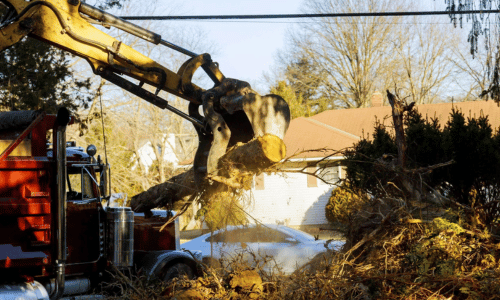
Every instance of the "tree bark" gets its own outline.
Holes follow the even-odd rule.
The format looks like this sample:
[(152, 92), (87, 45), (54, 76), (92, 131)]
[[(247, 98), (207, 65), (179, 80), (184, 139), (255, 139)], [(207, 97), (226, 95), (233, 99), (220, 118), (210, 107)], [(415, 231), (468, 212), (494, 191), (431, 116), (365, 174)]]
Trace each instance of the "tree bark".
[(184, 199), (188, 196), (196, 193), (198, 189), (194, 183), (194, 173), (192, 169), (189, 170), (171, 178), (165, 182), (152, 187), (147, 190), (132, 197), (131, 202), (131, 206), (134, 211), (141, 212), (147, 211), (153, 208), (175, 203)]
[(235, 189), (250, 189), (253, 178), (253, 176), (272, 166), (282, 160), (286, 154), (286, 149), (283, 141), (278, 137), (271, 134), (268, 134), (255, 138), (246, 144), (240, 143), (231, 148), (218, 161), (218, 175), (207, 175), (205, 184), (199, 185), (195, 184), (193, 168), (187, 171), (173, 177), (166, 181), (132, 197), (131, 202), (132, 209), (137, 212), (149, 210), (156, 207), (160, 207), (173, 204), (180, 201), (184, 201), (189, 197), (197, 193), (201, 195), (208, 190), (214, 191), (216, 186), (222, 184)]
[(404, 112), (411, 111), (415, 103), (413, 102), (406, 106), (400, 99), (387, 90), (387, 94), (389, 102), (392, 108), (392, 113), (398, 151), (397, 168), (395, 169), (399, 171), (399, 183), (402, 185), (403, 189), (407, 191), (410, 197), (408, 198), (420, 201), (430, 198), (430, 193), (420, 184), (415, 184), (420, 178), (415, 179), (415, 176), (406, 170), (407, 151), (407, 147), (403, 123)]
[(403, 170), (406, 165), (406, 147), (407, 149), (406, 142), (404, 133), (403, 120), (403, 114), (405, 110), (405, 107), (400, 99), (398, 99), (391, 93), (387, 89), (387, 94), (389, 102), (392, 108), (392, 113), (393, 121), (395, 132), (398, 151), (398, 166)]

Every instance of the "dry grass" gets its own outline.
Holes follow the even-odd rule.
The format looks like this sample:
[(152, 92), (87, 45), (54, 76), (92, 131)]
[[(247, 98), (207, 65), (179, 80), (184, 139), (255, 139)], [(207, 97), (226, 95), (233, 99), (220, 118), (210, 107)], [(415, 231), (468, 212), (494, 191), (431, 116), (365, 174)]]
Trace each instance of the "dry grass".
[(129, 278), (130, 284), (124, 283), (123, 277), (119, 281), (124, 293), (119, 298), (115, 297), (111, 299), (288, 299), (497, 299), (500, 292), (500, 240), (483, 229), (470, 227), (460, 221), (448, 216), (427, 221), (416, 219), (398, 219), (402, 215), (401, 211), (385, 217), (379, 225), (361, 239), (349, 250), (339, 253), (329, 253), (318, 257), (291, 275), (285, 276), (277, 272), (270, 274), (260, 269), (253, 269), (238, 258), (223, 267), (204, 266), (203, 276), (195, 280), (180, 278), (168, 284), (158, 282), (150, 283), (141, 278)]

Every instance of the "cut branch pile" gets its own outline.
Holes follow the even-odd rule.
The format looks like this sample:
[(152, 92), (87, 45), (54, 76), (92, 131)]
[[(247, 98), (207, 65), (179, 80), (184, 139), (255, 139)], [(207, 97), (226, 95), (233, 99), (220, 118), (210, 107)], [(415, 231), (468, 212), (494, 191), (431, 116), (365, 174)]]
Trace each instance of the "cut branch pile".
[(255, 282), (258, 289), (242, 289), (230, 284), (234, 270), (205, 268), (203, 277), (197, 280), (182, 279), (174, 282), (162, 294), (166, 296), (182, 299), (198, 299), (181, 297), (194, 294), (201, 299), (334, 299), (471, 299), (497, 299), (500, 289), (500, 239), (490, 234), (484, 229), (469, 227), (457, 214), (449, 213), (444, 216), (428, 221), (420, 219), (411, 219), (410, 214), (401, 207), (388, 212), (373, 229), (345, 253), (327, 253), (318, 257), (292, 275), (284, 276), (259, 271), (260, 279), (254, 271), (245, 280)]
[(317, 257), (306, 266), (287, 276), (267, 273), (258, 268), (254, 269), (237, 260), (230, 262), (230, 266), (203, 267), (204, 275), (194, 281), (183, 277), (166, 285), (163, 283), (157, 286), (146, 285), (139, 280), (132, 281), (134, 288), (127, 290), (127, 295), (115, 299), (144, 299), (145, 295), (152, 299), (325, 299), (361, 299), (365, 300), (378, 299), (464, 299), (497, 299), (500, 292), (500, 237), (489, 234), (485, 228), (469, 226), (462, 213), (450, 210), (442, 217), (429, 220), (410, 218), (413, 213), (407, 212), (403, 206), (381, 214), (378, 224), (373, 224), (370, 231), (352, 247), (343, 253), (330, 252)]

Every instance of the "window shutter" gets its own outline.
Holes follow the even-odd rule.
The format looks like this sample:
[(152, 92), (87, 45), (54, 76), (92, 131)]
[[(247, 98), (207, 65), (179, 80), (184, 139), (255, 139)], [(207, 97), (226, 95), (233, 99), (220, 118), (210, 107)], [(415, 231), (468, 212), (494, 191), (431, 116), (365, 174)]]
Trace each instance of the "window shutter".
[(263, 190), (265, 189), (264, 182), (264, 173), (258, 174), (260, 175), (255, 176), (255, 190)]
[[(315, 176), (307, 174), (307, 187), (316, 187), (318, 186), (317, 179)], [(316, 167), (308, 167), (307, 170), (308, 173), (314, 173), (316, 171)]]

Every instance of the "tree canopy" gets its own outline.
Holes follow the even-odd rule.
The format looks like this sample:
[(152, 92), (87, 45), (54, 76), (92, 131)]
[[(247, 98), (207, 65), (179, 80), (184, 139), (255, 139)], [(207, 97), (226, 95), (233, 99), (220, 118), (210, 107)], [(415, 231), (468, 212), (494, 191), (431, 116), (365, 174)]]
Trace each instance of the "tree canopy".
[[(302, 116), (312, 115), (327, 109), (370, 107), (373, 93), (395, 87), (399, 94), (406, 96), (418, 104), (435, 102), (441, 99), (440, 91), (449, 84), (445, 81), (450, 77), (453, 66), (450, 49), (455, 48), (453, 39), (439, 27), (435, 28), (413, 17), (410, 22), (403, 22), (402, 17), (369, 17), (317, 18), (296, 25), (287, 35), (289, 45), (280, 53), (278, 78), (270, 90), (275, 93), (284, 87), (282, 81), (295, 95), (292, 102), (299, 98), (307, 109), (302, 112)], [(322, 0), (305, 0), (303, 12), (313, 14), (336, 12), (340, 13), (398, 11), (408, 11), (417, 5), (409, 1), (380, 1), (348, 0), (344, 1)]]
[(487, 53), (487, 62), (486, 60), (487, 71), (490, 81), (489, 86), (482, 92), (481, 96), (494, 99), (498, 103), (500, 103), (500, 46), (498, 41), (500, 29), (500, 14), (473, 14), (464, 16), (453, 14), (455, 12), (470, 10), (483, 10), (500, 9), (500, 0), (444, 0), (447, 6), (447, 10), (451, 12), (450, 17), (455, 26), (459, 25), (462, 27), (466, 22), (471, 22), (471, 28), (468, 37), (468, 41), (470, 44), (470, 51), (473, 57), (478, 53), (482, 43)]
[(64, 106), (74, 112), (80, 106), (86, 106), (89, 98), (80, 91), (88, 91), (90, 87), (90, 79), (82, 80), (75, 79), (69, 64), (70, 58), (68, 54), (49, 45), (34, 39), (26, 39), (3, 51), (0, 56), (0, 106), (5, 109), (14, 110), (36, 110), (41, 109), (54, 114), (59, 106)]

